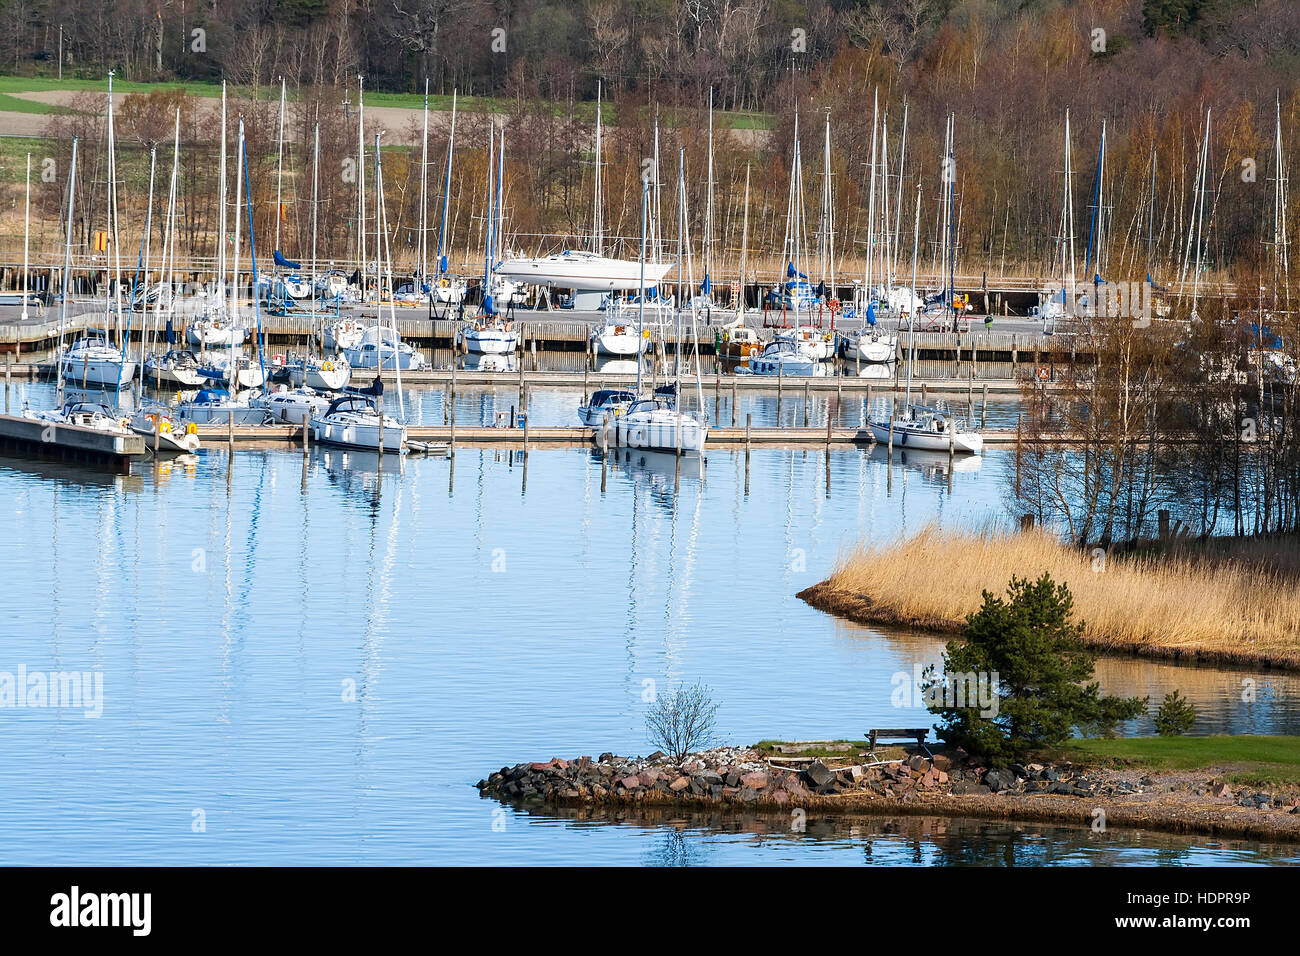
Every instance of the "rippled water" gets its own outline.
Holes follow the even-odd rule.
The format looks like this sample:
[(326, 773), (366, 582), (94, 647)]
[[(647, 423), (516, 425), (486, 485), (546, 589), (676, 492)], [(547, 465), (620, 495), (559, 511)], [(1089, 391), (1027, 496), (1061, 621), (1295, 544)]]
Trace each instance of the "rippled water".
[[(103, 715), (93, 720), (72, 709), (0, 709), (0, 838), (12, 863), (472, 863), (1295, 862), (1294, 848), (1113, 831), (1101, 843), (1088, 830), (956, 821), (874, 820), (819, 825), (798, 836), (763, 818), (585, 816), (523, 812), (479, 797), (472, 783), (504, 764), (559, 755), (644, 752), (645, 690), (702, 679), (720, 700), (719, 731), (728, 742), (858, 735), (873, 725), (927, 718), (890, 705), (891, 675), (938, 659), (934, 637), (848, 626), (795, 599), (861, 537), (885, 541), (927, 523), (982, 525), (999, 509), (1008, 458), (998, 451), (947, 474), (946, 455), (893, 463), (854, 448), (753, 451), (711, 451), (705, 466), (675, 471), (672, 457), (638, 454), (607, 466), (589, 449), (535, 449), (525, 462), (514, 452), (463, 448), (453, 460), (364, 456), (332, 450), (227, 452), (217, 447), (188, 463), (141, 467), (126, 477), (0, 458), (7, 530), (0, 554), (0, 609), (7, 624), (0, 669), (102, 671)], [(1203, 715), (1198, 730), (1298, 731), (1296, 678), (1260, 674), (1259, 704), (1240, 703), (1240, 673), (1122, 660), (1098, 668), (1108, 690), (1158, 694), (1178, 685)], [(536, 392), (534, 414), (550, 401), (557, 421), (571, 413), (561, 393)]]

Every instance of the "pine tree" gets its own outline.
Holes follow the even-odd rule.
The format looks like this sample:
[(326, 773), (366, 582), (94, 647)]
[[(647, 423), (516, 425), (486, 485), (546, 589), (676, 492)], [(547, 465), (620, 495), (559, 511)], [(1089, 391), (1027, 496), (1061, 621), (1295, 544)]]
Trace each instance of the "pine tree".
[[(967, 618), (961, 639), (946, 644), (943, 676), (930, 667), (923, 687), (930, 711), (943, 718), (937, 732), (945, 742), (1000, 762), (1024, 758), (1031, 750), (1062, 744), (1075, 729), (1090, 733), (1112, 733), (1116, 722), (1138, 716), (1145, 707), (1146, 699), (1103, 696), (1092, 679), (1095, 657), (1082, 643), (1083, 622), (1072, 623), (1073, 600), (1067, 586), (1045, 574), (1036, 581), (1012, 577), (1005, 600), (985, 590), (982, 607)], [(946, 682), (960, 675), (985, 678), (994, 695), (982, 713), (978, 702), (941, 696)]]

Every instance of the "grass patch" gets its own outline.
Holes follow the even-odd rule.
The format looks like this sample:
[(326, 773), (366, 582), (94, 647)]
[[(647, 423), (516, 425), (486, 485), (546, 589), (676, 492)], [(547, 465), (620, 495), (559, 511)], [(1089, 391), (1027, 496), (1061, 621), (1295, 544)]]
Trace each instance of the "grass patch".
[[(1157, 549), (1109, 556), (1099, 569), (1089, 552), (1068, 546), (1047, 533), (949, 532), (929, 527), (906, 541), (861, 549), (840, 560), (831, 577), (800, 595), (817, 607), (866, 623), (882, 623), (959, 633), (967, 615), (980, 608), (984, 589), (1002, 596), (1012, 575), (1035, 578), (1046, 572), (1073, 592), (1075, 619), (1085, 621), (1084, 639), (1096, 649), (1219, 663), (1259, 663), (1300, 668), (1300, 583), (1297, 579), (1295, 540), (1236, 540), (1166, 551)], [(941, 582), (936, 583), (935, 568), (942, 569)]]
[(1227, 774), (1229, 780), (1247, 786), (1268, 786), (1300, 784), (1300, 736), (1232, 735), (1234, 736), (1085, 739), (1072, 741), (1053, 755), (1096, 766), (1158, 770), (1189, 770), (1243, 765)]
[(4, 93), (0, 93), (0, 111), (43, 115), (72, 113), (77, 111), (67, 107), (23, 99)]

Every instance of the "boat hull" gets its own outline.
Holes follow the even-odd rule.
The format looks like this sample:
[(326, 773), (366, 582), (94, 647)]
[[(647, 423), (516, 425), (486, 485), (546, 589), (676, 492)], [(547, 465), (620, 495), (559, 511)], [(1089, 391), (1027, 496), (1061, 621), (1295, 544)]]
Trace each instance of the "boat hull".
[(104, 359), (79, 360), (74, 357), (65, 357), (62, 361), (62, 375), (65, 382), (78, 385), (91, 385), (113, 387), (121, 387), (132, 381), (135, 375), (137, 363), (133, 361), (116, 361)]
[(680, 423), (680, 446), (678, 441), (679, 425), (676, 415), (663, 415), (645, 416), (636, 414), (615, 419), (613, 428), (616, 445), (636, 449), (670, 452), (703, 453), (707, 436), (707, 429), (689, 416), (683, 416)]
[[(377, 424), (371, 425), (349, 422), (334, 422), (326, 418), (312, 418), (310, 422), (314, 439), (319, 443), (377, 451), (380, 446), (380, 428)], [(397, 453), (402, 450), (406, 442), (407, 432), (405, 426), (396, 425), (392, 426), (384, 425), (382, 442), (384, 451)]]
[[(893, 435), (893, 445), (897, 448), (915, 449), (925, 451), (948, 451), (950, 447), (957, 453), (982, 454), (982, 436), (977, 433), (957, 432), (950, 434), (938, 434), (911, 430), (901, 426), (896, 420)], [(869, 428), (877, 443), (886, 445), (890, 440), (890, 427), (888, 422), (870, 421)]]

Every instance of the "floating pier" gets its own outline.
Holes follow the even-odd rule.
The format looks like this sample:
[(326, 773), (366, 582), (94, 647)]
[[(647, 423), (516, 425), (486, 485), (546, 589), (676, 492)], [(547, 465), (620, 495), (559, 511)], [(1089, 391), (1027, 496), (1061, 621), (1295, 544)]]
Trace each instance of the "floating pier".
[(59, 424), (30, 418), (5, 415), (0, 417), (0, 451), (17, 452), (26, 456), (80, 463), (108, 466), (126, 472), (132, 459), (144, 456), (146, 452), (145, 437), (134, 434), (126, 435), (112, 434), (83, 426)]

